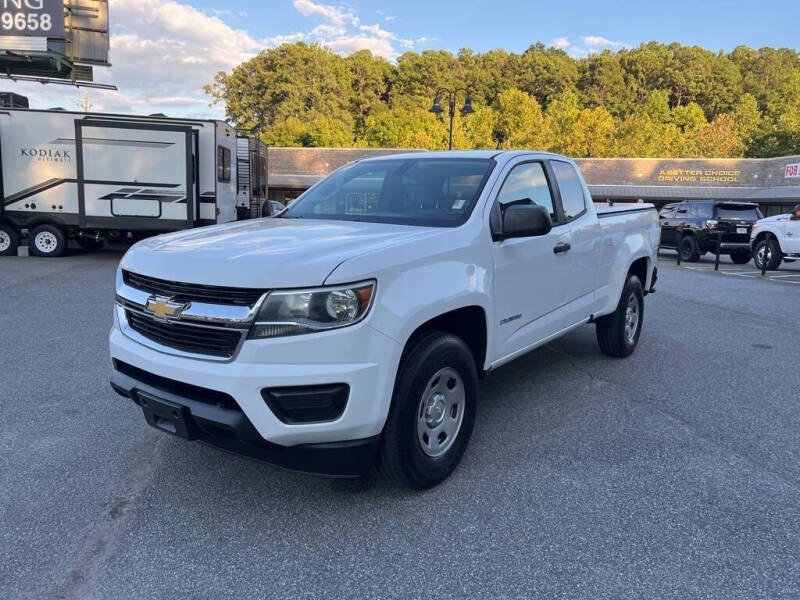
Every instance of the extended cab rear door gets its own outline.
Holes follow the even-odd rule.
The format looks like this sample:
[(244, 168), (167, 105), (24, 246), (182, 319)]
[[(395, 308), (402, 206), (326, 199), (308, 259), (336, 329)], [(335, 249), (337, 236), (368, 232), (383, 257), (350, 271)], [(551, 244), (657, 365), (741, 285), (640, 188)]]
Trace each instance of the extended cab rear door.
[(601, 285), (606, 285), (607, 281), (599, 281), (600, 276), (604, 278), (608, 276), (598, 270), (600, 252), (598, 245), (601, 239), (598, 220), (582, 179), (574, 166), (569, 162), (552, 158), (549, 162), (557, 190), (557, 198), (560, 211), (560, 220), (567, 225), (570, 233), (570, 249), (566, 252), (569, 263), (570, 274), (567, 284), (567, 298), (571, 320), (570, 325), (591, 317), (594, 305), (594, 292)]

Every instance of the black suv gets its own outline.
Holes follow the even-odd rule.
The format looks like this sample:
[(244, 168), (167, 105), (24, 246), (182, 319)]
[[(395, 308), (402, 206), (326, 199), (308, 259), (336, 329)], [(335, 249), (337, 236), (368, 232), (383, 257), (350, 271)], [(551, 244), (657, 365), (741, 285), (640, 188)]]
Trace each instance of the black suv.
[(718, 233), (722, 234), (719, 254), (728, 254), (735, 264), (744, 264), (750, 261), (752, 257), (750, 246), (750, 232), (753, 225), (762, 216), (756, 203), (712, 200), (690, 200), (665, 205), (659, 213), (661, 228), (661, 248), (676, 249), (680, 254), (681, 260), (689, 262), (697, 261), (699, 257), (707, 252), (716, 253)]

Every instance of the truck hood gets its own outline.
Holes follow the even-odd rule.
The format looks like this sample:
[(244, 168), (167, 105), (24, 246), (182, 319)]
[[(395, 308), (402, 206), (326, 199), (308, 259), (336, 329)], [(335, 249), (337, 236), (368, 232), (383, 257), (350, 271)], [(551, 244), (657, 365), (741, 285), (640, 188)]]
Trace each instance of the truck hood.
[[(337, 266), (354, 256), (366, 254), (391, 246), (415, 243), (442, 233), (443, 229), (387, 224), (345, 221), (269, 218), (207, 227), (166, 234), (144, 240), (131, 248), (121, 261), (121, 267), (138, 273), (168, 280), (211, 285), (270, 288), (321, 285)], [(376, 273), (364, 273), (365, 278)]]

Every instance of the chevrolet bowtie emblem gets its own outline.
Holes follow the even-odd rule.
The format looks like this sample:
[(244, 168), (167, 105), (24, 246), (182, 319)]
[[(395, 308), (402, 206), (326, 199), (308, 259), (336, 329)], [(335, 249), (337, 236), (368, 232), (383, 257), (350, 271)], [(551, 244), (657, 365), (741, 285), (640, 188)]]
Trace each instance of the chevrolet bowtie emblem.
[(160, 319), (177, 319), (180, 315), (189, 305), (189, 303), (185, 303), (173, 302), (170, 297), (156, 296), (149, 296), (146, 305), (146, 311), (150, 313), (154, 316)]

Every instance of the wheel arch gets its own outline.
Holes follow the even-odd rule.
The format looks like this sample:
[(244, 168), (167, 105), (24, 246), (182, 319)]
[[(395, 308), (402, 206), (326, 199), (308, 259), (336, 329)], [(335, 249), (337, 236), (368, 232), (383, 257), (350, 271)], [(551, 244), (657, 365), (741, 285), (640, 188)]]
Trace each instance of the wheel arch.
[(484, 374), (488, 343), (488, 332), (486, 310), (480, 305), (467, 305), (462, 307), (450, 310), (431, 318), (417, 326), (408, 337), (404, 346), (404, 354), (421, 335), (434, 330), (450, 333), (461, 339), (466, 343), (472, 354), (479, 374)]

